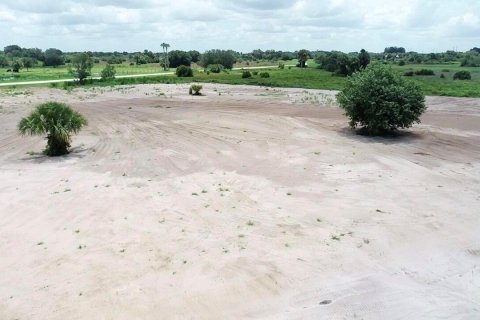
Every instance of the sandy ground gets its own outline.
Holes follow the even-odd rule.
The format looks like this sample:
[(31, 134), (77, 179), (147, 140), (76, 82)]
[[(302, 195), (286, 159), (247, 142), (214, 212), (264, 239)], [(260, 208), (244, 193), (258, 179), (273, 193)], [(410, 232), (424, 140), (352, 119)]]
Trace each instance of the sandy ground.
[[(280, 319), (480, 319), (480, 99), (428, 97), (429, 111), (422, 117), (422, 123), (395, 138), (372, 138), (355, 135), (347, 127), (347, 120), (334, 104), (333, 93), (311, 90), (266, 88), (207, 84), (204, 97), (189, 97), (187, 85), (148, 85), (85, 90), (26, 89), (0, 92), (0, 319), (230, 319), (249, 318)], [(17, 122), (38, 103), (48, 100), (68, 101), (88, 118), (89, 126), (73, 139), (73, 152), (66, 157), (48, 158), (40, 155), (46, 141), (41, 137), (21, 137), (16, 130)]]

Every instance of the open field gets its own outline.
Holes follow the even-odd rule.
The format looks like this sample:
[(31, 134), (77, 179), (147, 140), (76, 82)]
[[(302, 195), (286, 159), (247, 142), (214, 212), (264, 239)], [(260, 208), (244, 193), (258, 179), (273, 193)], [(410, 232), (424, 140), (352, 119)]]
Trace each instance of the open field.
[[(326, 91), (204, 84), (205, 97), (188, 96), (188, 85), (159, 84), (66, 90), (42, 88), (1, 91), (0, 107), (0, 319), (157, 319), (161, 318), (230, 319), (253, 318), (286, 319), (475, 319), (480, 312), (480, 228), (478, 224), (480, 201), (480, 99), (429, 97), (422, 123), (394, 138), (372, 138), (355, 135), (346, 127), (348, 122), (334, 102), (333, 92)], [(66, 157), (46, 158), (41, 153), (46, 141), (38, 137), (19, 137), (16, 123), (38, 103), (53, 99), (68, 102), (87, 117), (90, 125), (73, 139), (73, 152)]]
[[(193, 67), (196, 71), (193, 78), (179, 78), (174, 75), (164, 76), (166, 75), (150, 76), (148, 74), (165, 72), (156, 64), (133, 66), (126, 64), (116, 65), (118, 80), (107, 82), (102, 82), (98, 80), (94, 80), (93, 86), (109, 86), (115, 84), (120, 84), (173, 83), (184, 83), (195, 82), (269, 86), (271, 87), (319, 89), (332, 90), (341, 90), (347, 78), (333, 75), (329, 72), (318, 69), (313, 59), (308, 61), (309, 68), (303, 70), (295, 67), (287, 67), (282, 70), (275, 67), (267, 70), (256, 70), (259, 72), (266, 71), (270, 73), (270, 78), (261, 78), (259, 74), (254, 75), (250, 78), (242, 79), (240, 70), (234, 70), (217, 74), (213, 73), (207, 74), (199, 67), (195, 65)], [(407, 71), (414, 71), (422, 69), (431, 69), (435, 72), (435, 76), (420, 76), (408, 77), (420, 85), (425, 94), (430, 95), (461, 97), (480, 97), (480, 68), (460, 67), (459, 63), (434, 65), (424, 64), (418, 65), (408, 64), (404, 66), (392, 65), (395, 70), (402, 74)], [(0, 75), (0, 84), (28, 81), (59, 80), (72, 78), (65, 66), (60, 68), (35, 68), (28, 71), (24, 70), (15, 78), (6, 73)], [(461, 70), (471, 71), (472, 81), (463, 81), (453, 80), (454, 73)], [(277, 66), (278, 62), (270, 62), (249, 63), (248, 67), (245, 63), (235, 65), (235, 68), (249, 68), (270, 65)], [(96, 64), (91, 72), (94, 77), (98, 77), (104, 65)], [(298, 60), (285, 61), (287, 65), (296, 64)], [(125, 79), (121, 76), (141, 75), (137, 77)], [(445, 79), (439, 77), (444, 73)], [(176, 70), (170, 69), (171, 73)]]

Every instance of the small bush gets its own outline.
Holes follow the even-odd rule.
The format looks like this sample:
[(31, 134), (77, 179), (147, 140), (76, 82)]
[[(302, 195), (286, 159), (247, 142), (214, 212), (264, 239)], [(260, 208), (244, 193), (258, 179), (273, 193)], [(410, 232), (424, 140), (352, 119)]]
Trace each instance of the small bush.
[(429, 69), (423, 69), (415, 71), (415, 75), (428, 76), (434, 76), (435, 74), (433, 70)]
[(242, 72), (242, 77), (243, 79), (247, 78), (251, 78), (252, 77), (252, 73), (251, 75), (250, 71), (247, 70)]
[(442, 73), (440, 76), (441, 79), (445, 79), (445, 75)]
[(381, 64), (374, 64), (361, 71), (354, 73), (352, 77), (348, 78), (345, 86), (341, 92), (337, 95), (337, 99), (341, 107), (345, 110), (346, 114), (350, 119), (350, 126), (354, 128), (361, 125), (367, 133), (373, 135), (379, 135), (387, 133), (398, 128), (407, 128), (416, 122), (420, 122), (420, 116), (426, 109), (425, 102), (425, 98), (419, 86), (415, 83), (404, 78), (390, 68)]
[(261, 72), (260, 75), (261, 78), (269, 78), (270, 76), (271, 75), (267, 72)]
[(115, 78), (116, 72), (115, 67), (109, 64), (107, 64), (103, 70), (101, 72), (101, 79), (104, 80), (111, 80)]
[(192, 95), (203, 95), (200, 92), (203, 87), (202, 86), (202, 85), (193, 84), (193, 86), (192, 84), (189, 90), (189, 94)]
[(454, 80), (471, 80), (471, 73), (468, 71), (458, 71), (460, 72), (456, 72), (453, 77)]
[(223, 71), (224, 70), (224, 66), (220, 64), (212, 64), (207, 67), (207, 70), (213, 73), (219, 73)]
[(177, 66), (176, 73), (177, 77), (193, 77), (193, 71), (190, 67), (182, 65), (181, 64), (178, 68)]
[(254, 71), (251, 73), (255, 76), (259, 75), (258, 74), (258, 71)]
[(405, 64), (406, 64), (404, 60), (400, 60), (402, 61), (399, 61), (398, 65), (401, 66), (405, 66)]
[(414, 73), (413, 71), (408, 71), (404, 73), (404, 76), (411, 77), (413, 77)]
[(280, 62), (278, 66), (280, 70), (281, 69), (284, 69), (285, 68), (285, 64), (282, 62)]
[(440, 71), (448, 73), (449, 72), (451, 71), (448, 69), (443, 69)]

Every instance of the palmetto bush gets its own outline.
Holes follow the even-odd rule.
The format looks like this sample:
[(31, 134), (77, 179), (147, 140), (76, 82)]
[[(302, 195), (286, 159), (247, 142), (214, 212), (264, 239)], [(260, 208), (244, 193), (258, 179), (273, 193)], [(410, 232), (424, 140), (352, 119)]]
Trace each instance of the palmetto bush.
[(83, 126), (88, 124), (87, 119), (79, 113), (73, 110), (67, 104), (56, 102), (48, 102), (38, 106), (28, 117), (21, 119), (18, 128), (22, 134), (39, 135), (47, 135), (47, 146), (44, 152), (50, 156), (57, 156), (67, 154), (70, 146), (71, 139), (71, 135), (79, 132)]

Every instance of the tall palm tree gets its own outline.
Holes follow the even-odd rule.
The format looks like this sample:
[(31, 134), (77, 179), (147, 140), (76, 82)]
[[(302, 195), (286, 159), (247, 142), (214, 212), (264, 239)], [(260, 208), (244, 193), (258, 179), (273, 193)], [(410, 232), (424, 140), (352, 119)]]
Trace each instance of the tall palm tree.
[(309, 52), (307, 50), (303, 49), (299, 51), (298, 52), (298, 57), (299, 63), (301, 68), (305, 68), (306, 64), (306, 62), (309, 58)]
[(56, 102), (48, 102), (38, 106), (28, 117), (21, 119), (18, 128), (22, 134), (39, 135), (47, 134), (47, 147), (44, 153), (50, 156), (57, 156), (67, 154), (70, 146), (71, 138), (72, 133), (78, 133), (82, 127), (88, 124), (87, 119), (79, 113), (73, 110), (67, 104)]
[(164, 70), (167, 70), (169, 67), (168, 52), (168, 48), (171, 46), (167, 43), (162, 43), (161, 46), (163, 48), (164, 52)]

